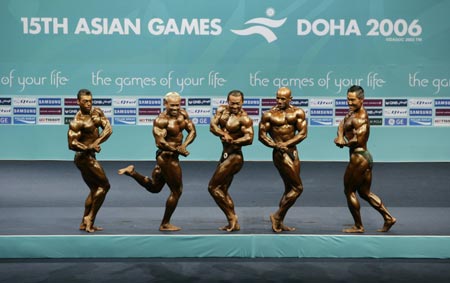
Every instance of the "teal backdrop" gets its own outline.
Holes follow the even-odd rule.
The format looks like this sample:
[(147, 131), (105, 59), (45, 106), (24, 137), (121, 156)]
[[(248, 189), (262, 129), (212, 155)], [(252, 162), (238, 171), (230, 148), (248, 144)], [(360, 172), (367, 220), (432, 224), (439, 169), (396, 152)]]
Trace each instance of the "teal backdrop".
[[(72, 160), (73, 154), (67, 147), (67, 125), (76, 110), (74, 99), (79, 88), (88, 88), (93, 92), (96, 103), (111, 120), (114, 133), (103, 146), (98, 158), (104, 160), (154, 160), (155, 148), (151, 123), (162, 108), (161, 97), (170, 90), (180, 92), (188, 112), (196, 124), (198, 137), (189, 148), (191, 155), (182, 160), (219, 160), (221, 148), (220, 140), (209, 132), (209, 121), (218, 105), (222, 104), (231, 89), (241, 89), (247, 99), (244, 106), (254, 121), (255, 133), (262, 112), (270, 107), (278, 87), (287, 86), (292, 89), (295, 104), (305, 109), (308, 119), (308, 138), (299, 146), (301, 159), (306, 161), (340, 161), (348, 159), (348, 152), (336, 147), (333, 142), (337, 125), (346, 111), (345, 101), (346, 89), (353, 84), (360, 84), (366, 91), (366, 100), (372, 125), (369, 146), (375, 161), (392, 162), (426, 161), (450, 161), (450, 21), (448, 17), (450, 1), (388, 0), (375, 1), (355, 0), (327, 1), (314, 0), (292, 1), (209, 1), (205, 0), (189, 1), (87, 1), (43, 0), (39, 1), (11, 0), (0, 3), (0, 160)], [(271, 151), (260, 144), (256, 135), (253, 145), (244, 148), (245, 160), (271, 161)]]

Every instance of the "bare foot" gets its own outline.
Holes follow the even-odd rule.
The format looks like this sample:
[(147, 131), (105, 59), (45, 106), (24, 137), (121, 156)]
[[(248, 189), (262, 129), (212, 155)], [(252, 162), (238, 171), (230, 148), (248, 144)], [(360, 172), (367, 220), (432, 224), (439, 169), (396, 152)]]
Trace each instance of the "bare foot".
[(275, 218), (273, 214), (271, 214), (270, 217), (270, 219), (272, 223), (272, 228), (274, 232), (279, 233), (283, 231), (281, 225), (280, 221)]
[(131, 175), (134, 171), (134, 165), (130, 165), (126, 167), (118, 170), (118, 174), (121, 175), (125, 174), (126, 175)]
[(237, 220), (237, 216), (236, 219), (232, 221), (230, 221), (229, 225), (221, 227), (218, 229), (220, 230), (229, 232), (238, 231), (240, 230), (240, 226)]
[(376, 231), (380, 232), (388, 232), (392, 226), (396, 223), (396, 218), (391, 218), (393, 219), (387, 220), (385, 221), (383, 227), (380, 229)]
[(181, 228), (176, 226), (169, 223), (168, 224), (164, 224), (160, 226), (159, 230), (162, 231), (177, 231), (181, 230)]
[(343, 232), (346, 233), (364, 233), (365, 231), (363, 227), (359, 227), (359, 228), (355, 226), (352, 227), (347, 229), (343, 229)]
[(287, 226), (283, 223), (280, 223), (281, 227), (282, 230), (285, 231), (295, 231), (296, 229), (297, 228)]
[(89, 217), (90, 216), (86, 216), (84, 217), (83, 218), (83, 222), (85, 226), (84, 231), (88, 232), (89, 233), (93, 233), (95, 232), (94, 223), (92, 221)]
[[(92, 228), (96, 231), (103, 231), (103, 228), (98, 226), (92, 226)], [(86, 224), (82, 223), (81, 222), (79, 229), (80, 230), (84, 230), (85, 232), (86, 228)]]

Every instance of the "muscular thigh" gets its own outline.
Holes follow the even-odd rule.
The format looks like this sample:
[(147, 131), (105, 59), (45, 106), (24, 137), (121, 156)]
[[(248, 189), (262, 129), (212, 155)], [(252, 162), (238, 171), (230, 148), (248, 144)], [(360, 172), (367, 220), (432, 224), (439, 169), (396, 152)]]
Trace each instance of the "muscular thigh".
[(239, 172), (242, 167), (243, 163), (243, 159), (241, 155), (237, 154), (230, 154), (226, 159), (219, 163), (217, 167), (211, 180), (209, 185), (215, 186), (227, 183), (232, 179), (235, 174)]
[(278, 153), (274, 153), (273, 158), (274, 164), (278, 170), (279, 173), (285, 183), (288, 183), (294, 186), (301, 186), (302, 184), (300, 176), (300, 161), (296, 155), (294, 161), (286, 154)]
[(160, 166), (162, 175), (169, 187), (181, 187), (182, 183), (182, 173), (178, 157), (177, 157), (173, 155), (160, 155), (157, 159), (157, 164)]
[(91, 157), (85, 157), (83, 158), (78, 158), (75, 162), (80, 171), (85, 182), (90, 186), (101, 187), (109, 187), (109, 182), (104, 170), (100, 164), (95, 158)]
[(347, 167), (344, 178), (344, 184), (346, 188), (350, 188), (355, 191), (362, 187), (370, 186), (371, 178), (371, 169), (368, 161), (362, 156), (358, 154), (351, 154), (350, 161)]

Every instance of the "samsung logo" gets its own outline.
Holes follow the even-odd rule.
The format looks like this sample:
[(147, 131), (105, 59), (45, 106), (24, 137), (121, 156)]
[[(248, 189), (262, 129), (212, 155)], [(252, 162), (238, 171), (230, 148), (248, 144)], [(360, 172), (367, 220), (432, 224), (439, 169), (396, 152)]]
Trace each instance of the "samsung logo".
[(432, 116), (432, 109), (410, 109), (409, 111), (409, 115), (412, 116)]
[(335, 107), (346, 107), (348, 106), (347, 101), (346, 99), (335, 99)]
[(61, 104), (61, 99), (59, 98), (39, 98), (38, 100), (38, 104), (41, 106), (60, 106)]
[(141, 98), (139, 99), (138, 100), (138, 105), (141, 106), (161, 106), (161, 99), (151, 98)]
[(25, 115), (36, 115), (37, 111), (36, 112), (36, 108), (28, 107), (14, 107), (13, 112), (14, 114)]
[(136, 108), (114, 108), (114, 115), (136, 115), (137, 113), (137, 112)]
[(313, 116), (333, 116), (333, 109), (310, 109), (310, 115)]
[(443, 107), (450, 106), (450, 99), (435, 99), (435, 104), (433, 104), (437, 107), (440, 107), (445, 106)]
[(243, 105), (246, 106), (260, 106), (260, 102), (261, 103), (259, 98), (257, 99), (244, 99), (244, 101)]

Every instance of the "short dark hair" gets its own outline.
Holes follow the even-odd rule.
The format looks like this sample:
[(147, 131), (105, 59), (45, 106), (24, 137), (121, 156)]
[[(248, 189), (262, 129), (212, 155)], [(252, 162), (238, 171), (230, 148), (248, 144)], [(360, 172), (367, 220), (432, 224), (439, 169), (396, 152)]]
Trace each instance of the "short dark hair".
[(348, 92), (346, 93), (355, 92), (358, 98), (360, 99), (364, 99), (364, 90), (361, 86), (355, 85), (351, 86), (347, 91)]
[(229, 97), (232, 96), (241, 96), (243, 102), (244, 100), (244, 95), (242, 91), (238, 90), (233, 90), (229, 92), (227, 96), (227, 101), (229, 101)]
[(92, 96), (92, 94), (90, 90), (86, 89), (80, 89), (77, 94), (77, 99), (80, 100), (81, 96), (81, 95), (85, 95)]

